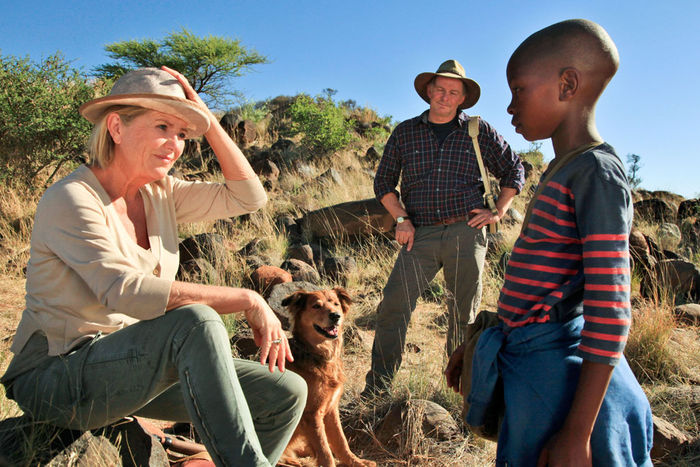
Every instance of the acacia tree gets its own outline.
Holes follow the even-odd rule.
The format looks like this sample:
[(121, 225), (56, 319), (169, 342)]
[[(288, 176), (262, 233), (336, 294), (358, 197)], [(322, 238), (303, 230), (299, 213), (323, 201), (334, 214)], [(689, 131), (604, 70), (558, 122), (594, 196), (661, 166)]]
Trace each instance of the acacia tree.
[(269, 63), (267, 58), (256, 51), (243, 46), (238, 39), (232, 39), (216, 36), (199, 37), (184, 28), (180, 31), (173, 32), (159, 42), (151, 39), (122, 41), (104, 46), (108, 56), (115, 61), (95, 68), (95, 74), (102, 77), (117, 78), (131, 69), (142, 67), (159, 67), (164, 65), (179, 71), (189, 80), (196, 92), (200, 93), (207, 104), (214, 107), (223, 108), (231, 103), (226, 96), (237, 94), (230, 87), (231, 78), (241, 76), (251, 69), (253, 65)]
[(30, 183), (42, 170), (48, 175), (47, 184), (61, 166), (68, 162), (82, 162), (85, 144), (89, 136), (91, 125), (79, 115), (78, 109), (81, 104), (93, 98), (95, 91), (80, 72), (72, 68), (59, 52), (37, 63), (13, 56), (0, 56), (0, 181), (16, 179)]

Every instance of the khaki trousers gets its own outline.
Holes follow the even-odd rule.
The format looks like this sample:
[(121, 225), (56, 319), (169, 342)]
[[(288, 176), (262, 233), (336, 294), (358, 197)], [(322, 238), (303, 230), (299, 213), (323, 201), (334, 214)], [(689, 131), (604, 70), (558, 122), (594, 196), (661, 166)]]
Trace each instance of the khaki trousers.
[(480, 302), (482, 286), (481, 276), (485, 259), (487, 243), (485, 228), (475, 229), (462, 222), (445, 226), (421, 226), (416, 229), (413, 247), (409, 253), (404, 246), (400, 251), (383, 292), (383, 298), (377, 309), (375, 336), (372, 351), (371, 368), (366, 377), (365, 394), (387, 389), (401, 363), (407, 328), (418, 298), (442, 268), (448, 292), (448, 323), (446, 349), (448, 356), (465, 339), (467, 326), (474, 320)]

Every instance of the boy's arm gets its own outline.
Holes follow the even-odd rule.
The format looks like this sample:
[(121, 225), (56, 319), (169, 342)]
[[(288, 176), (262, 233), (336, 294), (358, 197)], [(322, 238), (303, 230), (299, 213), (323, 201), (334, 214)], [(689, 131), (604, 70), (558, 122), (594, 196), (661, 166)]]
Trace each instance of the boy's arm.
[(549, 466), (590, 466), (592, 462), (590, 440), (594, 425), (608, 386), (614, 367), (609, 365), (584, 360), (572, 406), (561, 430), (550, 439), (541, 452), (538, 462), (538, 467)]

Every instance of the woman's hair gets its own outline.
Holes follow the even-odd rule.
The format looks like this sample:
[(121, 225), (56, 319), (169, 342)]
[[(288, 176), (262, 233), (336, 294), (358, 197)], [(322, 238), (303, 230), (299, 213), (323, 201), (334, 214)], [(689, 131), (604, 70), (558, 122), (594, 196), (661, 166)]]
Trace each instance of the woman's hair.
[(98, 122), (94, 126), (88, 144), (89, 165), (104, 168), (108, 167), (112, 162), (114, 155), (114, 142), (107, 128), (106, 119), (109, 114), (113, 112), (117, 113), (124, 124), (127, 125), (135, 118), (150, 110), (143, 107), (118, 105), (107, 108)]

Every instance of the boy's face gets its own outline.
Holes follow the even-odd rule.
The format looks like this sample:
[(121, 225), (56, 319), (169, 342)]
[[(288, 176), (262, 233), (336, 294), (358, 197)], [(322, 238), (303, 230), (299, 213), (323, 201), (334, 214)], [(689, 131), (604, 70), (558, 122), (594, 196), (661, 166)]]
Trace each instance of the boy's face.
[(527, 141), (532, 141), (550, 138), (558, 128), (563, 118), (563, 110), (562, 103), (559, 98), (559, 78), (556, 67), (546, 60), (533, 61), (529, 60), (514, 60), (512, 57), (507, 69), (507, 78), (512, 98), (507, 110), (513, 117), (511, 122), (516, 132), (521, 134)]

